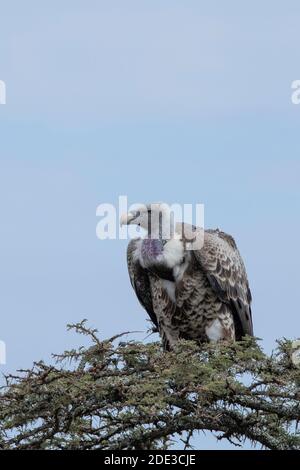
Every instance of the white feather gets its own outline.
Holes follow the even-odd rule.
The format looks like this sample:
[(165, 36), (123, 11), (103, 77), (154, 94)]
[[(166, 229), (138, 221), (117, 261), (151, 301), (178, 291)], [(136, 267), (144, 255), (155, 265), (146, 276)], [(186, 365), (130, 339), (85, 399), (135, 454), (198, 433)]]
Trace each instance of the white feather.
[(176, 281), (177, 282), (181, 281), (186, 270), (188, 266), (190, 259), (190, 254), (188, 253), (186, 253), (185, 260), (184, 262), (178, 265), (173, 268), (173, 274)]
[(184, 256), (184, 250), (183, 243), (179, 240), (175, 239), (171, 239), (166, 243), (164, 247), (163, 254), (164, 260), (169, 268), (173, 268), (177, 265), (181, 263)]
[(167, 292), (171, 300), (175, 303), (176, 303), (175, 289), (176, 287), (175, 283), (171, 281), (167, 280), (163, 280), (161, 281), (164, 288)]
[(212, 341), (218, 341), (223, 338), (224, 335), (222, 323), (217, 319), (213, 321), (210, 326), (206, 327), (205, 331), (208, 338)]

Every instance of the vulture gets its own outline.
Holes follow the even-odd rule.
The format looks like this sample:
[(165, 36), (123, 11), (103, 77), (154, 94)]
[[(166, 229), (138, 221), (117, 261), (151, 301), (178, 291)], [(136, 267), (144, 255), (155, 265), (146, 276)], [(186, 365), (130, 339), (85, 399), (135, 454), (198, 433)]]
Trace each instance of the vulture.
[[(253, 336), (253, 330), (251, 310), (251, 294), (244, 264), (235, 242), (231, 236), (218, 229), (201, 229), (191, 225), (182, 223), (174, 224), (173, 231), (171, 212), (168, 205), (160, 203), (142, 206), (137, 210), (121, 215), (120, 225), (134, 224), (146, 230), (146, 236), (130, 240), (127, 251), (127, 261), (130, 280), (139, 301), (148, 314), (154, 326), (153, 330), (159, 332), (164, 349), (171, 350), (179, 339), (194, 340), (198, 342), (237, 341), (246, 335)], [(192, 244), (202, 235), (202, 245)]]

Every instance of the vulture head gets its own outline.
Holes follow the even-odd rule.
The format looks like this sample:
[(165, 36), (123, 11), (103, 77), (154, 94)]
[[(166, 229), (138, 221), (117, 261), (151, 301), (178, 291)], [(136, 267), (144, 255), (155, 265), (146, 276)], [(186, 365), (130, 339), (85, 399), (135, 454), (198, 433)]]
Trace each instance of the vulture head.
[(148, 235), (148, 238), (162, 240), (167, 240), (171, 239), (174, 231), (172, 214), (169, 207), (166, 203), (151, 203), (153, 204), (141, 205), (135, 210), (122, 215), (120, 221), (121, 225), (136, 225), (146, 230)]

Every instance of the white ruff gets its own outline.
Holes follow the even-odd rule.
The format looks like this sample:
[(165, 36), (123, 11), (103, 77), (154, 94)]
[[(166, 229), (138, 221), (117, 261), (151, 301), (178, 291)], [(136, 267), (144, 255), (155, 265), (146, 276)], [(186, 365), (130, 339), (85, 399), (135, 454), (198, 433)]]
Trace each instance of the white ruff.
[(172, 239), (166, 243), (164, 247), (163, 254), (163, 256), (164, 260), (169, 268), (173, 268), (181, 263), (184, 255), (184, 250), (183, 243), (179, 240), (176, 239)]
[[(171, 300), (176, 304), (176, 284), (181, 281), (182, 278), (189, 263), (189, 254), (184, 254), (184, 248), (181, 240), (173, 239), (165, 244), (163, 256), (164, 260), (168, 266), (173, 269), (173, 275), (175, 279), (175, 282), (170, 281), (166, 280), (162, 281), (163, 286), (167, 292)], [(182, 262), (184, 255), (185, 255), (185, 262)]]
[[(163, 252), (157, 259), (160, 263), (164, 263), (167, 267), (173, 270), (173, 274), (176, 282), (161, 279), (162, 285), (171, 300), (176, 304), (176, 283), (181, 280), (188, 265), (189, 262), (188, 255), (186, 261), (182, 263), (185, 253), (184, 252), (184, 247), (182, 241), (178, 239), (171, 239), (164, 245)], [(135, 251), (133, 255), (135, 260), (139, 260), (141, 266), (145, 268), (142, 255), (141, 253), (142, 239), (138, 241)]]

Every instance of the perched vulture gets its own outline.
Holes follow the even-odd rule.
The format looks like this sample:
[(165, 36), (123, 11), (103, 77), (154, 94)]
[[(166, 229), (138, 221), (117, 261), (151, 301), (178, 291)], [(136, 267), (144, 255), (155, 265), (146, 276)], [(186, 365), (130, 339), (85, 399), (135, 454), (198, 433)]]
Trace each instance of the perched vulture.
[[(137, 238), (130, 241), (127, 252), (128, 269), (131, 282), (139, 301), (147, 312), (160, 335), (165, 349), (170, 350), (180, 338), (201, 342), (227, 340), (239, 340), (245, 335), (253, 335), (251, 308), (251, 296), (245, 267), (234, 240), (231, 236), (219, 230), (202, 230), (203, 243), (199, 249), (191, 247), (191, 238), (186, 239), (184, 235), (187, 224), (177, 224), (167, 239), (164, 233), (171, 222), (170, 211), (165, 204), (158, 203), (140, 207), (139, 210), (121, 216), (121, 224), (135, 224), (145, 229), (148, 234), (143, 238)], [(189, 225), (196, 234), (199, 229)]]

